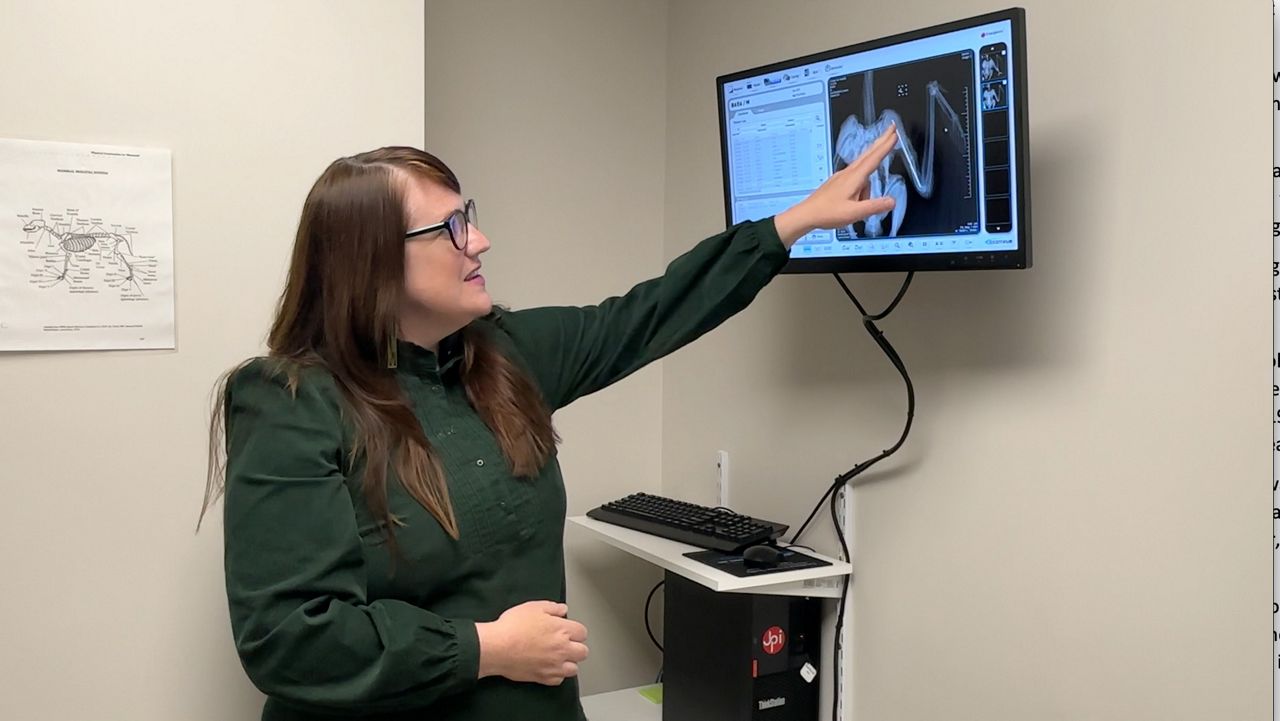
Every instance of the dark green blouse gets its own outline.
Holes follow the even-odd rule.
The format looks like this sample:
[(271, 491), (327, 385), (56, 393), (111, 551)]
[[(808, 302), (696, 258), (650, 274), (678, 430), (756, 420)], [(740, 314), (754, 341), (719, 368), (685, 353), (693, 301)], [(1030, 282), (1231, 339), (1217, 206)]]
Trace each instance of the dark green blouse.
[[(477, 621), (493, 621), (506, 609), (529, 600), (565, 601), (563, 542), (566, 502), (560, 467), (553, 457), (535, 480), (515, 480), (493, 436), (468, 403), (457, 376), (455, 344), (442, 341), (439, 356), (407, 342), (399, 346), (398, 378), (444, 467), (461, 537), (456, 542), (394, 481), (388, 482), (389, 509), (407, 524), (396, 531), (402, 557), (392, 574), (390, 553), (359, 489), (359, 468), (346, 461), (353, 438), (333, 378), (321, 369), (305, 370), (294, 396), (264, 360), (255, 360), (230, 378), (226, 398), (228, 464), (225, 503), (225, 574), (234, 640), (248, 677), (267, 697), (263, 721), (350, 719), (442, 721), (570, 721), (583, 718), (576, 678), (554, 687), (491, 677), (478, 680)], [(663, 275), (592, 307), (551, 307), (497, 312), (482, 320), (535, 381), (553, 411), (617, 381), (701, 336), (746, 306), (786, 262), (787, 254), (770, 219), (740, 224), (707, 239), (671, 263)]]

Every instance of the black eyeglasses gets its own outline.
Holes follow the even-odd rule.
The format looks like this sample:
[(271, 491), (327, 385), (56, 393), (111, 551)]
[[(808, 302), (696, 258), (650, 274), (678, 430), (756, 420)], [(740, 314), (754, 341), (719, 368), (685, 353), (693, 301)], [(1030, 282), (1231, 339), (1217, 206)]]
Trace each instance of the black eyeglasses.
[(472, 225), (478, 226), (475, 200), (468, 199), (463, 210), (454, 210), (444, 221), (409, 231), (405, 234), (406, 239), (442, 230), (447, 231), (455, 248), (460, 251), (466, 251), (469, 237), (468, 227)]

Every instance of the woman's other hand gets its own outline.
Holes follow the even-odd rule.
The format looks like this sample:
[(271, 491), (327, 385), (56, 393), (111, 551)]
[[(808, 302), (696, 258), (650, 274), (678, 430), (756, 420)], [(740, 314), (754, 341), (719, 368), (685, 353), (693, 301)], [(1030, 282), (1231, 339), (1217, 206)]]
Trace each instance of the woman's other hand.
[(480, 645), (480, 677), (499, 675), (515, 681), (537, 683), (554, 686), (578, 674), (578, 664), (588, 656), (587, 630), (582, 624), (566, 618), (567, 608), (565, 604), (548, 601), (531, 601), (509, 608), (494, 622), (476, 624)]

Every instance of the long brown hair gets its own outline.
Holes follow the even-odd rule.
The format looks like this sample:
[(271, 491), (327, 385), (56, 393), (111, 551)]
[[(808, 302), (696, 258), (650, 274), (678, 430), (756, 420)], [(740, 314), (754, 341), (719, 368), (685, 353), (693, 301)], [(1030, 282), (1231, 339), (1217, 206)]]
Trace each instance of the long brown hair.
[[(318, 365), (332, 374), (343, 398), (344, 414), (354, 426), (354, 447), (348, 450), (349, 468), (363, 456), (362, 492), (372, 514), (382, 523), (394, 551), (393, 525), (403, 524), (390, 513), (387, 497), (388, 468), (392, 467), (401, 484), (455, 540), (460, 536), (442, 466), (395, 377), (389, 355), (394, 352), (405, 277), (403, 239), (408, 227), (404, 198), (407, 176), (418, 175), (460, 194), (460, 183), (451, 169), (432, 154), (410, 147), (386, 147), (334, 161), (317, 179), (303, 205), (287, 279), (268, 338), (269, 355), (287, 374), (288, 387), (296, 392), (300, 370)], [(552, 426), (550, 411), (528, 374), (502, 352), (484, 328), (474, 322), (462, 330), (461, 380), (471, 405), (493, 433), (515, 477), (533, 478), (550, 458), (558, 438)], [(216, 385), (210, 428), (209, 473), (201, 517), (225, 489), (225, 384), (244, 364), (225, 373)]]

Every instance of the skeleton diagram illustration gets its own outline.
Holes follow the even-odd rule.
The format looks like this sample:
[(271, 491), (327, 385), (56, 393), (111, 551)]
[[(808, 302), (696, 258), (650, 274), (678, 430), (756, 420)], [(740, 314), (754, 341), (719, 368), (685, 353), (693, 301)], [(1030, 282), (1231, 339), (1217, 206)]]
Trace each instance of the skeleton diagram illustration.
[(60, 255), (62, 260), (60, 272), (52, 268), (38, 280), (41, 288), (49, 288), (63, 282), (68, 282), (68, 274), (74, 265), (73, 258), (86, 258), (96, 249), (99, 258), (111, 259), (120, 266), (119, 276), (107, 282), (113, 287), (118, 288), (128, 286), (139, 295), (142, 291), (134, 264), (129, 261), (129, 257), (135, 257), (130, 236), (104, 231), (88, 231), (60, 230), (47, 224), (45, 220), (37, 218), (23, 224), (23, 231), (28, 234), (39, 233), (33, 252), (38, 253), (48, 237), (44, 258), (56, 258)]
[[(904, 135), (905, 125), (897, 111), (885, 109), (876, 120), (873, 96), (872, 71), (865, 71), (863, 114), (868, 122), (865, 126), (854, 113), (841, 123), (836, 143), (833, 169), (838, 170), (854, 162), (893, 122), (898, 136), (897, 144), (870, 176), (870, 197), (892, 196), (895, 200), (889, 234), (892, 238), (897, 235), (907, 211), (907, 191), (903, 176), (889, 172), (894, 157), (901, 154), (913, 187), (920, 196), (927, 199), (932, 197), (934, 189), (935, 114), (941, 108), (953, 132), (952, 139), (962, 152), (967, 152), (969, 145), (968, 134), (956, 112), (947, 101), (938, 82), (932, 81), (926, 85), (927, 103), (926, 138), (923, 169), (909, 138)], [(864, 226), (867, 237), (883, 236), (882, 222), (888, 213), (879, 213), (866, 218)], [(850, 224), (847, 229), (851, 238), (859, 237)]]

